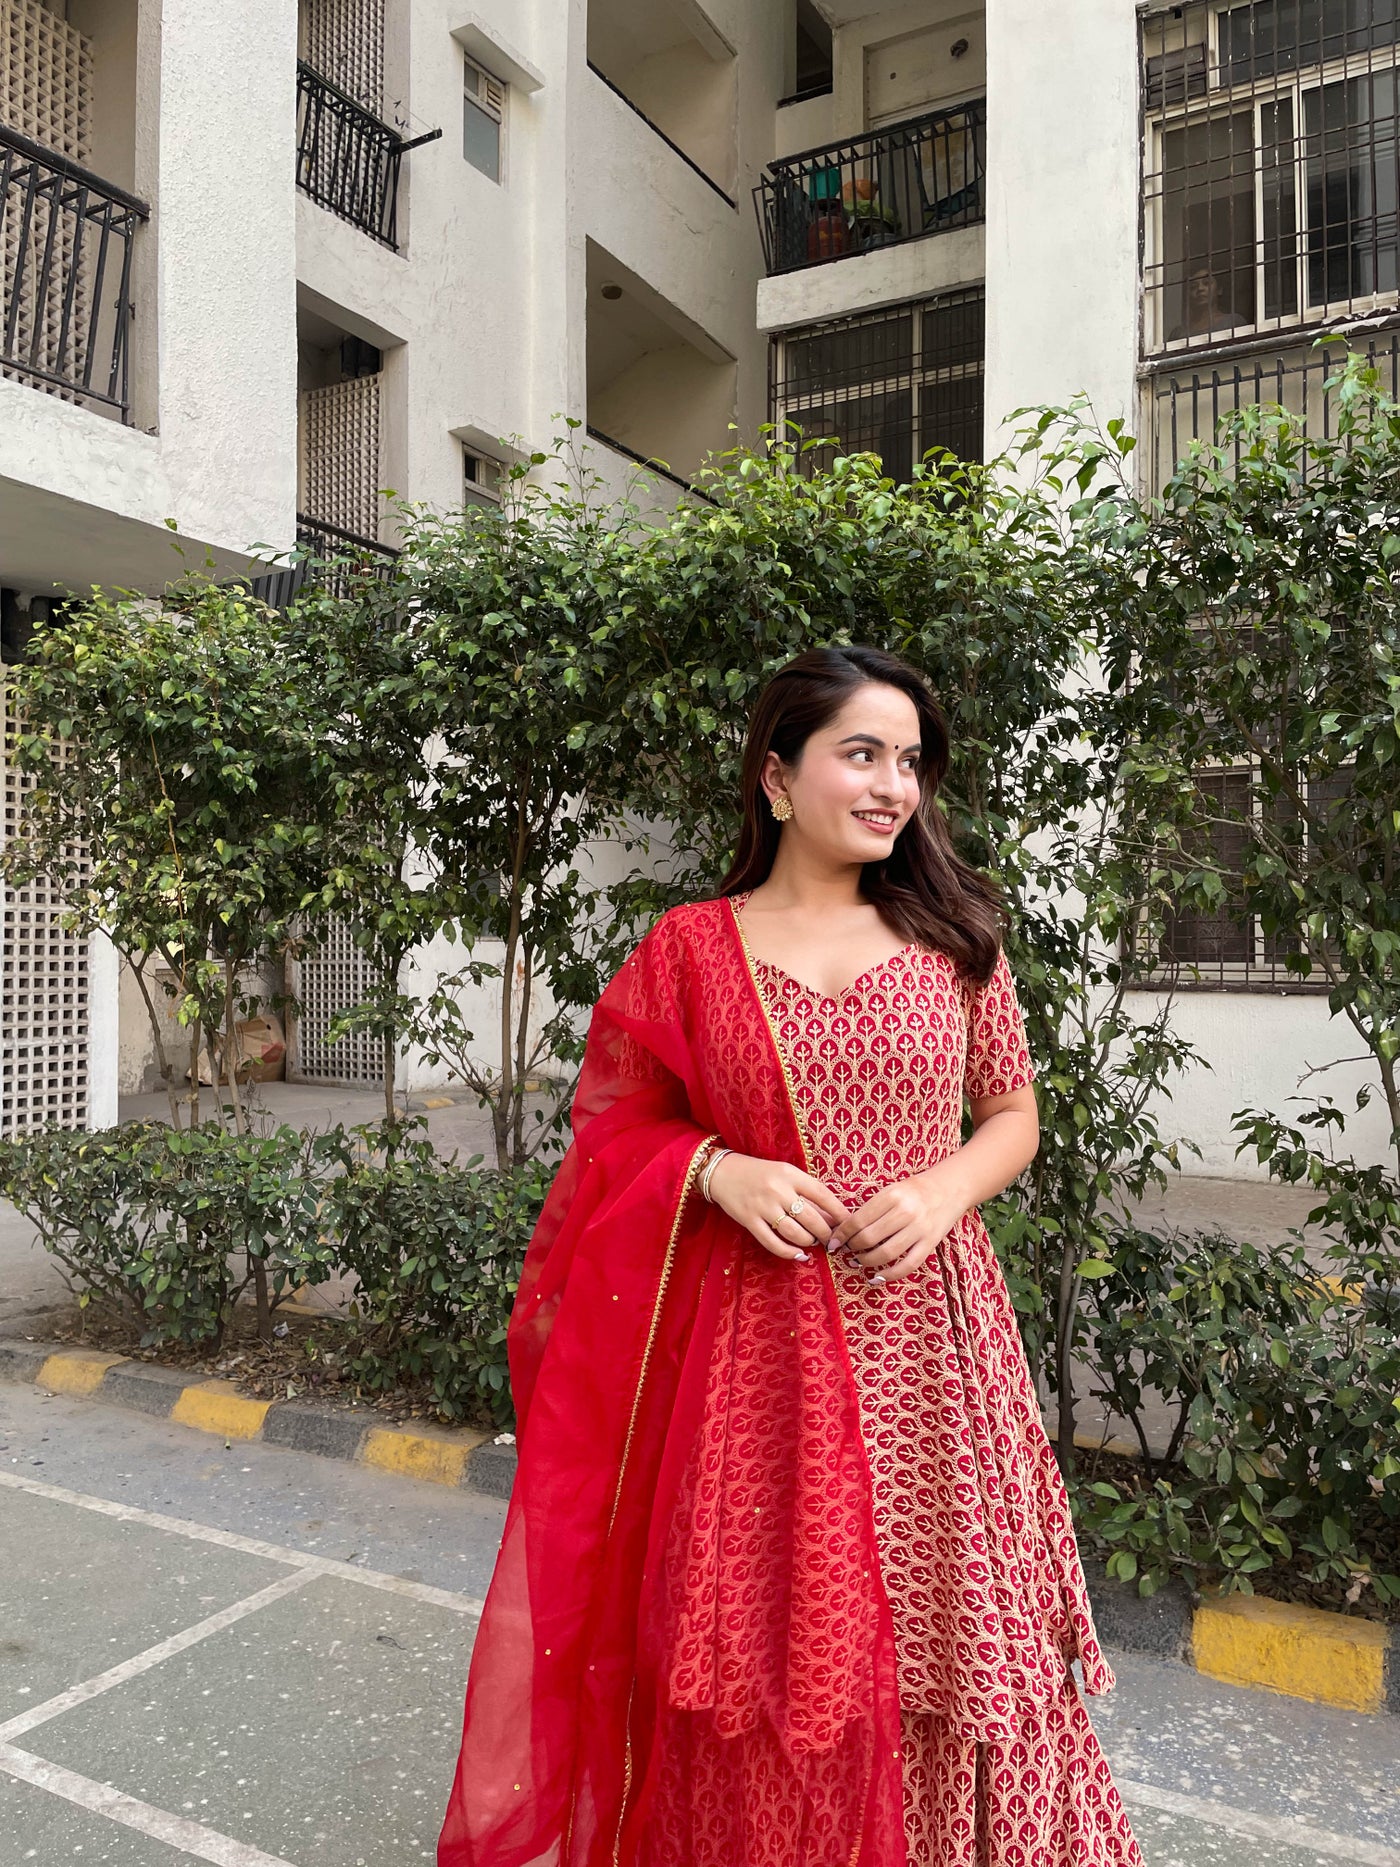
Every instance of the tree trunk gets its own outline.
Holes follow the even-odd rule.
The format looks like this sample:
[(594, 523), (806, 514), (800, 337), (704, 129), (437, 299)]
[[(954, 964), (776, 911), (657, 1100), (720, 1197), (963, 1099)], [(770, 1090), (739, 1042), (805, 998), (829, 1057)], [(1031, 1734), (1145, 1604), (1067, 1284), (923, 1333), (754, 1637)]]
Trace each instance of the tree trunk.
[[(224, 960), (224, 1033), (222, 1062), (213, 1069), (216, 1079), (222, 1074), (227, 1079), (233, 1111), (235, 1133), (241, 1136), (248, 1132), (238, 1081), (238, 1054), (236, 1036), (234, 977), (232, 956), (226, 956)], [(222, 1112), (223, 1103), (220, 1095), (220, 1107)]]
[(254, 1284), (257, 1334), (260, 1341), (268, 1345), (272, 1340), (272, 1327), (269, 1283), (265, 1261), (250, 1255), (250, 1263)]
[(1073, 1387), (1073, 1361), (1074, 1327), (1081, 1281), (1075, 1270), (1076, 1247), (1068, 1241), (1062, 1251), (1056, 1321), (1056, 1362), (1058, 1423), (1056, 1453), (1061, 1472), (1068, 1483), (1073, 1474), (1075, 1461), (1075, 1403)]

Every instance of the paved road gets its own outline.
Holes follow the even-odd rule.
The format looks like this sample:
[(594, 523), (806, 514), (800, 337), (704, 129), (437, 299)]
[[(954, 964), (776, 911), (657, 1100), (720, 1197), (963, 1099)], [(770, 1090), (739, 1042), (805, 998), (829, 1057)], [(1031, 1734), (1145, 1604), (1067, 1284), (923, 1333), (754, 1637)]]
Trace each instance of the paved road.
[[(224, 1867), (403, 1867), (429, 1861), (455, 1754), (474, 1608), (488, 1577), (503, 1508), (489, 1501), (260, 1445), (230, 1447), (185, 1429), (17, 1386), (0, 1388), (0, 1862), (161, 1867), (202, 1860)], [(1361, 1718), (1213, 1685), (1178, 1667), (1121, 1654), (1118, 1689), (1095, 1713), (1152, 1867), (1400, 1867), (1400, 1720)]]

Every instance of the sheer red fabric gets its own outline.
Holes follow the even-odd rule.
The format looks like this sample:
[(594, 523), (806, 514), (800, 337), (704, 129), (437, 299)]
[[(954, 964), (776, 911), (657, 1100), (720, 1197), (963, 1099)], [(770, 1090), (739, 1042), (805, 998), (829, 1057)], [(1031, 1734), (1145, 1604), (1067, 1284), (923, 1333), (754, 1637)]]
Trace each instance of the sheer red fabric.
[(776, 1262), (691, 1190), (697, 1150), (710, 1132), (742, 1152), (803, 1163), (803, 1149), (781, 1063), (725, 902), (674, 909), (643, 940), (597, 1003), (573, 1116), (574, 1136), (534, 1235), (510, 1326), (509, 1350), (518, 1414), (519, 1471), (469, 1673), (462, 1747), (437, 1857), (443, 1867), (906, 1867), (893, 1624), (882, 1586), (854, 1382), (825, 1255), (804, 1266)]

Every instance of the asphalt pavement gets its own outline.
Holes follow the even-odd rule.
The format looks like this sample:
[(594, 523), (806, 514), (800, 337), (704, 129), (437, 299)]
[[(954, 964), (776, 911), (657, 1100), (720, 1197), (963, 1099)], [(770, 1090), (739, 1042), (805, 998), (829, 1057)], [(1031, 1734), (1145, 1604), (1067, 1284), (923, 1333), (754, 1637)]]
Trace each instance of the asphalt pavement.
[[(493, 1500), (258, 1444), (232, 1444), (119, 1410), (15, 1386), (0, 1388), (0, 1862), (144, 1867), (205, 1860), (221, 1867), (405, 1867), (430, 1861), (456, 1754), (467, 1654), (504, 1514)], [(1173, 1663), (1114, 1654), (1119, 1687), (1091, 1708), (1152, 1867), (1400, 1867), (1400, 1719), (1355, 1715), (1218, 1685)]]

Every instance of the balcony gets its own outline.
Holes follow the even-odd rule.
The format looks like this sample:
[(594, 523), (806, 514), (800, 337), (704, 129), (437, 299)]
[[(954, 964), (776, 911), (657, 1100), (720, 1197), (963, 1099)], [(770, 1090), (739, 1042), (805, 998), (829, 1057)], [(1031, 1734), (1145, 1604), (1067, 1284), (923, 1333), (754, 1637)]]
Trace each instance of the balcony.
[(297, 61), (298, 108), (296, 185), (321, 206), (393, 250), (398, 249), (398, 188), (403, 156), (407, 151), (441, 136), (440, 128), (408, 140), (303, 61)]
[(135, 312), (131, 290), (132, 250), (138, 227), (150, 218), (147, 204), (59, 154), (0, 123), (0, 244), (3, 296), (0, 300), (0, 372), (44, 391), (131, 422), (129, 329)]
[(770, 277), (972, 225), (984, 219), (985, 98), (975, 98), (849, 140), (806, 151), (772, 163), (754, 192), (766, 267)]
[(319, 587), (336, 596), (347, 596), (360, 578), (370, 575), (387, 578), (392, 574), (400, 553), (393, 547), (299, 512), (296, 525), (296, 546), (293, 560), (249, 580), (250, 593), (276, 610), (286, 610), (306, 588)]

